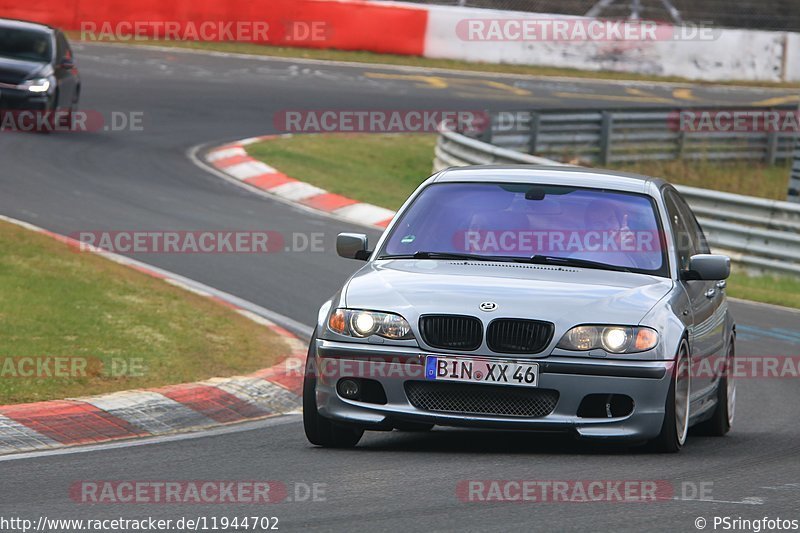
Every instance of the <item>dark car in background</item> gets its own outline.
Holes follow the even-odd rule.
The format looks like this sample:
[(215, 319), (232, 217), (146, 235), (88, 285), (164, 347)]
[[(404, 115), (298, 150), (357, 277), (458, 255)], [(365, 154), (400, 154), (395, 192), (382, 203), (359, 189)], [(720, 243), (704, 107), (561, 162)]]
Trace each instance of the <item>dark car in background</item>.
[(71, 48), (64, 34), (59, 30), (45, 25), (15, 20), (0, 19), (0, 110), (4, 113), (9, 111), (30, 110), (40, 112), (49, 112), (59, 110), (74, 111), (79, 101), (81, 84)]

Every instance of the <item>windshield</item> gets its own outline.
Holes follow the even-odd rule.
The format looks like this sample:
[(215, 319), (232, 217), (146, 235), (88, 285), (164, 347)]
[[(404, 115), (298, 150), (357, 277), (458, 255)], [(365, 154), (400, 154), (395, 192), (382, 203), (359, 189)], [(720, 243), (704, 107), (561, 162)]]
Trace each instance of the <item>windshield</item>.
[(11, 28), (0, 28), (0, 57), (3, 57), (27, 61), (44, 62), (50, 62), (52, 55), (51, 39), (49, 34), (40, 31)]
[(616, 191), (548, 185), (477, 183), (442, 183), (428, 186), (404, 213), (392, 231), (378, 257), (412, 256), (437, 258), (437, 254), (468, 254), (472, 256), (505, 260), (531, 259), (550, 260), (555, 263), (601, 268), (605, 265), (621, 269), (664, 276), (668, 275), (666, 258), (654, 202), (647, 196)]

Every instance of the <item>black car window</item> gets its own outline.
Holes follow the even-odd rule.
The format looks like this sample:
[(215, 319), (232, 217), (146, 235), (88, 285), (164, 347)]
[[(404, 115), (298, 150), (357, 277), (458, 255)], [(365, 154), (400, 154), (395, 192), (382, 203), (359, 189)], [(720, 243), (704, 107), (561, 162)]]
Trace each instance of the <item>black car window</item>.
[(13, 28), (0, 28), (0, 57), (3, 57), (26, 61), (49, 62), (52, 60), (52, 56), (51, 35), (42, 31), (26, 30)]
[(694, 253), (698, 253), (707, 254), (711, 252), (705, 235), (693, 212), (681, 195), (670, 190), (670, 195), (674, 197), (675, 202), (682, 213), (682, 217), (686, 224), (693, 242), (694, 249)]
[(63, 57), (71, 59), (73, 58), (73, 53), (70, 45), (69, 42), (66, 37), (62, 34), (60, 34), (63, 40), (64, 44), (65, 52), (65, 56)]
[(687, 270), (690, 257), (695, 253), (694, 244), (691, 234), (686, 225), (685, 216), (676, 201), (676, 195), (669, 190), (665, 195), (665, 202), (676, 250), (678, 262), (678, 267), (680, 271)]
[(60, 61), (69, 56), (67, 54), (68, 48), (66, 42), (66, 40), (63, 35), (59, 32), (56, 37), (56, 56), (58, 61)]

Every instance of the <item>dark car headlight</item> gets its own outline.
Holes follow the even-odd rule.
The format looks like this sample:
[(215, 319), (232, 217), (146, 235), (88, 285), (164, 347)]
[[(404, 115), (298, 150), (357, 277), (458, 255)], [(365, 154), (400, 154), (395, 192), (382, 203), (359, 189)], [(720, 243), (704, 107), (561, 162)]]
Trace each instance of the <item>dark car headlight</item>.
[(328, 321), (328, 326), (331, 331), (343, 335), (359, 338), (364, 338), (376, 335), (393, 340), (409, 340), (415, 338), (407, 321), (399, 315), (391, 313), (363, 310), (337, 308), (331, 314)]
[(641, 326), (636, 327), (630, 326), (602, 325), (582, 325), (574, 327), (567, 332), (558, 343), (557, 348), (575, 351), (586, 351), (594, 349), (602, 349), (608, 352), (617, 354), (642, 352), (654, 348), (658, 342), (658, 333), (654, 329)]

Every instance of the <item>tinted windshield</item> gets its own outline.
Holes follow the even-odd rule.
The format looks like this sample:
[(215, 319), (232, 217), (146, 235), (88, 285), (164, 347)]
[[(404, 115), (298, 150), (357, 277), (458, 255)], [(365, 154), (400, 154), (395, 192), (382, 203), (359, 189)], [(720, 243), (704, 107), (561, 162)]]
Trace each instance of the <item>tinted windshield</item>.
[(430, 185), (415, 200), (395, 226), (379, 256), (406, 255), (422, 252), (468, 254), (509, 259), (542, 256), (590, 261), (640, 272), (666, 276), (668, 271), (654, 202), (647, 196), (616, 191), (558, 186), (521, 184), (444, 183)]
[(0, 28), (0, 57), (12, 58), (20, 60), (42, 62), (50, 62), (52, 55), (51, 39), (49, 34), (40, 31), (8, 28)]

